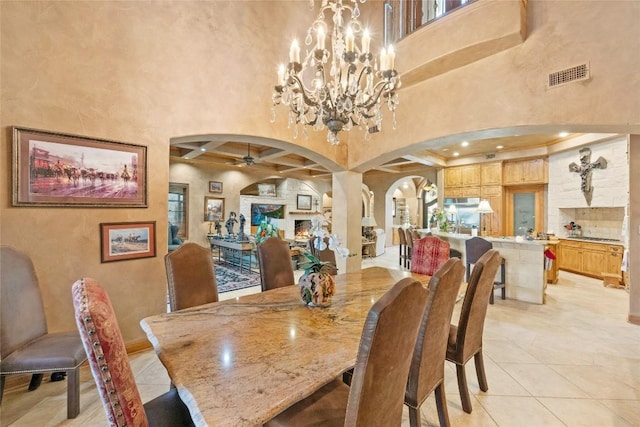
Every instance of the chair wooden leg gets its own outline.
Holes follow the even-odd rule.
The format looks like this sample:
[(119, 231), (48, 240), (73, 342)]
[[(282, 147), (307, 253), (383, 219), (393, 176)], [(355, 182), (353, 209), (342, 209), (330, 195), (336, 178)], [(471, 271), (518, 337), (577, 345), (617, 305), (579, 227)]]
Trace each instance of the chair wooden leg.
[(472, 407), (469, 393), (467, 385), (466, 375), (465, 370), (465, 365), (460, 365), (456, 364), (456, 368), (458, 384), (461, 401), (464, 412), (468, 413), (472, 413)]
[(6, 376), (4, 375), (0, 375), (0, 405), (2, 402), (3, 395), (4, 389)]
[(28, 388), (29, 391), (33, 391), (37, 389), (38, 389), (41, 384), (43, 376), (43, 374), (42, 373), (38, 373), (36, 374), (32, 374), (32, 375)]
[(77, 417), (80, 411), (80, 369), (78, 366), (77, 368), (67, 371), (67, 418), (72, 419)]
[(474, 356), (474, 360), (476, 371), (477, 376), (480, 388), (484, 392), (488, 391), (488, 385), (485, 372), (483, 360), (482, 349), (480, 349)]
[(414, 408), (410, 406), (408, 407), (409, 411), (410, 427), (420, 427), (421, 425), (421, 419), (420, 408)]
[(494, 304), (494, 293), (495, 289), (493, 288), (492, 288), (489, 299), (489, 303), (492, 304)]
[(445, 391), (444, 382), (442, 382), (436, 387), (435, 392), (435, 397), (440, 427), (449, 427), (450, 425)]

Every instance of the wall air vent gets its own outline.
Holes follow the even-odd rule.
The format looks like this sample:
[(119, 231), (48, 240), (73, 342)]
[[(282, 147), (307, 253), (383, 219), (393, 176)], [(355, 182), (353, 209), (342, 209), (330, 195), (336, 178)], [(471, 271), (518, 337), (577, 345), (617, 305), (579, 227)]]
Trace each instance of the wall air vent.
[(485, 155), (486, 159), (494, 159), (496, 156), (496, 154), (494, 153), (489, 153)]
[(578, 65), (570, 68), (552, 73), (548, 74), (548, 80), (547, 87), (552, 88), (567, 84), (573, 82), (586, 80), (590, 79), (589, 63)]

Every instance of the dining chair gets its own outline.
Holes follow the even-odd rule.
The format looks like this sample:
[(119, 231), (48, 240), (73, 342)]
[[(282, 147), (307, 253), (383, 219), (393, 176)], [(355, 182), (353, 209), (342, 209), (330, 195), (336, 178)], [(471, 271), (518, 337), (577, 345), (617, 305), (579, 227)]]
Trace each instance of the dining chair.
[(413, 241), (418, 240), (422, 237), (419, 232), (415, 229), (411, 229), (411, 234)]
[(351, 386), (347, 385), (339, 379), (334, 380), (313, 394), (290, 407), (265, 424), (265, 427), (328, 425), (359, 426), (399, 426), (402, 420), (403, 398), (413, 350), (425, 309), (428, 293), (418, 281), (406, 277), (398, 282), (378, 300), (372, 306), (365, 321), (356, 360)]
[(33, 374), (29, 390), (35, 390), (40, 384), (44, 373), (54, 373), (65, 372), (67, 380), (67, 418), (76, 418), (80, 411), (80, 367), (87, 359), (79, 334), (75, 331), (50, 333), (47, 327), (45, 312), (38, 280), (33, 263), (29, 256), (8, 246), (2, 245), (0, 251), (0, 404), (2, 400), (6, 376), (17, 374)]
[(325, 245), (325, 249), (320, 250), (316, 248), (314, 242), (314, 238), (310, 239), (308, 243), (308, 250), (314, 255), (321, 261), (330, 264), (327, 268), (328, 273), (332, 275), (336, 275), (338, 271), (337, 267), (336, 256), (334, 251), (328, 248), (329, 238), (324, 236), (323, 241)]
[(406, 267), (407, 265), (407, 248), (406, 235), (401, 227), (396, 229), (398, 234), (399, 244), (399, 265)]
[(475, 264), (465, 294), (457, 327), (451, 324), (445, 359), (456, 364), (457, 379), (463, 410), (471, 414), (472, 408), (466, 379), (465, 364), (473, 357), (480, 389), (486, 392), (488, 388), (484, 367), (482, 349), (482, 342), (483, 331), (489, 300), (489, 294), (493, 292), (493, 281), (501, 262), (501, 255), (497, 250), (491, 249), (483, 254)]
[(421, 274), (432, 276), (442, 266), (450, 259), (450, 244), (436, 236), (427, 236), (414, 242), (414, 246), (411, 265), (411, 272)]
[(76, 324), (89, 360), (90, 367), (109, 423), (112, 427), (123, 426), (194, 426), (188, 410), (180, 398), (175, 387), (143, 405), (129, 361), (125, 346), (113, 307), (105, 290), (98, 282), (90, 278), (84, 278), (75, 282), (72, 287), (73, 302)]
[(269, 290), (295, 284), (294, 274), (292, 264), (290, 248), (287, 242), (276, 237), (270, 237), (263, 241), (257, 248), (257, 253), (260, 269), (261, 287), (263, 292)]
[[(474, 237), (465, 241), (466, 257), (466, 280), (468, 283), (471, 272), (471, 266), (476, 263), (479, 258), (487, 251), (493, 248), (493, 246), (491, 242), (480, 237)], [(500, 281), (494, 281), (494, 290), (501, 289), (501, 297), (504, 301), (506, 297), (505, 278), (505, 259), (502, 257), (500, 268)], [(490, 304), (494, 303), (493, 290), (490, 295)]]
[(409, 406), (409, 422), (412, 427), (417, 427), (421, 426), (420, 407), (431, 393), (435, 390), (436, 405), (441, 427), (449, 425), (449, 413), (447, 409), (447, 400), (444, 388), (444, 364), (451, 321), (451, 317), (464, 275), (464, 266), (459, 258), (451, 258), (429, 279), (429, 297), (414, 350), (404, 400), (405, 405)]
[(218, 294), (214, 263), (209, 249), (192, 242), (187, 242), (164, 256), (168, 287), (170, 310), (174, 311), (218, 301)]
[(410, 269), (411, 268), (411, 264), (414, 245), (414, 241), (411, 230), (409, 229), (405, 229), (404, 231), (405, 235), (406, 247), (406, 256), (405, 267)]

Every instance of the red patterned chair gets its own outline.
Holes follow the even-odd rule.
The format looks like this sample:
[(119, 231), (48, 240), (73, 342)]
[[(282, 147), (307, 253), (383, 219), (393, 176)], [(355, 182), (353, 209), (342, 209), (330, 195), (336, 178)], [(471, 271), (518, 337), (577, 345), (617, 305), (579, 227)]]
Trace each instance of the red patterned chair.
[(414, 241), (414, 246), (412, 251), (411, 264), (411, 272), (414, 273), (433, 276), (438, 269), (445, 264), (450, 257), (450, 244), (442, 240), (435, 236), (427, 236), (418, 240)]
[(110, 426), (193, 426), (189, 411), (178, 395), (177, 390), (173, 389), (143, 405), (129, 362), (122, 336), (109, 297), (101, 286), (93, 279), (85, 278), (75, 282), (72, 288), (76, 322)]

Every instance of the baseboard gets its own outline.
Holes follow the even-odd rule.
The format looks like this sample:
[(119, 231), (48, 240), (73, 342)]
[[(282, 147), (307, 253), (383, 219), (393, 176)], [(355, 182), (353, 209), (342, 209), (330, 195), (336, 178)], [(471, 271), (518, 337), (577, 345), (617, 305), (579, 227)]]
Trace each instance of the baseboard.
[(640, 325), (640, 316), (630, 315), (628, 317), (628, 322), (633, 324)]

